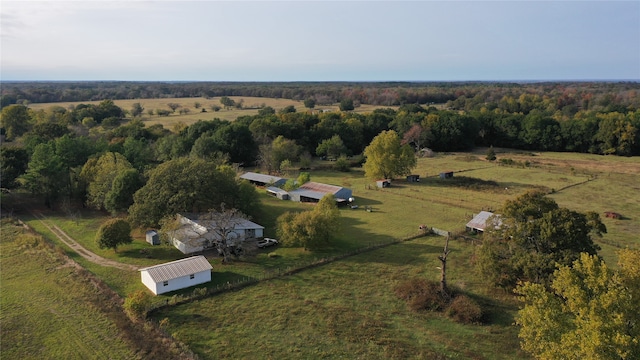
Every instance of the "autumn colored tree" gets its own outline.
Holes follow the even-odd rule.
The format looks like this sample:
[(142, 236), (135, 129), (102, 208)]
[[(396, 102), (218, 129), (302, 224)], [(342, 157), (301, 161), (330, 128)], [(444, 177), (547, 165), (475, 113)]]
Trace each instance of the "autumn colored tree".
[(336, 235), (339, 229), (339, 222), (340, 214), (335, 202), (333, 195), (327, 195), (320, 200), (313, 210), (299, 213), (287, 212), (277, 218), (277, 232), (281, 242), (283, 245), (293, 247), (303, 247), (310, 250), (320, 249), (330, 243), (331, 239)]
[(378, 179), (382, 178), (387, 179), (400, 175), (405, 175), (410, 173), (412, 169), (416, 166), (417, 162), (413, 149), (407, 144), (401, 145), (400, 139), (395, 131), (390, 130), (382, 132), (372, 140), (369, 146), (365, 148), (364, 153), (366, 160), (364, 164), (365, 176), (371, 179)]
[(523, 349), (538, 359), (640, 359), (640, 303), (637, 299), (640, 294), (640, 250), (622, 250), (619, 254), (619, 271), (612, 270), (597, 256), (584, 253), (571, 265), (560, 266), (554, 273), (554, 278), (549, 288), (542, 285), (528, 282), (519, 286), (516, 290), (526, 304), (518, 313), (516, 323), (521, 327), (519, 335)]

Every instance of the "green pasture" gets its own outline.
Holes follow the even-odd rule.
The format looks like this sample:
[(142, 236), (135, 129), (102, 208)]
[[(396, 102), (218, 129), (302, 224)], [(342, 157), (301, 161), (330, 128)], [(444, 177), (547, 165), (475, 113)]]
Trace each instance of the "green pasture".
[[(168, 331), (204, 358), (416, 358), (471, 358), (494, 359), (527, 358), (520, 352), (513, 317), (518, 305), (510, 294), (488, 289), (474, 270), (474, 248), (479, 240), (452, 240), (447, 273), (449, 282), (481, 303), (487, 312), (485, 325), (462, 326), (438, 314), (414, 314), (393, 293), (393, 287), (401, 281), (416, 276), (438, 280), (438, 254), (442, 251), (443, 237), (429, 236), (391, 245), (278, 279), (263, 281), (243, 289), (165, 309), (153, 315), (156, 320), (169, 319)], [(609, 232), (595, 241), (602, 246), (601, 254), (609, 264), (616, 264), (616, 250), (627, 247), (640, 248), (640, 208), (640, 159), (560, 153), (528, 153), (497, 149), (498, 158), (512, 158), (516, 164), (507, 166), (484, 160), (483, 148), (471, 153), (447, 153), (419, 159), (414, 173), (421, 176), (420, 183), (409, 183), (403, 178), (394, 179), (390, 188), (380, 189), (357, 168), (345, 173), (325, 169), (311, 171), (311, 180), (352, 188), (358, 209), (341, 208), (340, 233), (330, 246), (320, 252), (309, 252), (302, 249), (278, 247), (261, 250), (230, 265), (222, 265), (217, 256), (207, 254), (213, 266), (212, 287), (247, 279), (259, 279), (275, 272), (372, 245), (386, 243), (417, 234), (421, 224), (457, 233), (474, 214), (487, 209), (498, 211), (503, 202), (534, 189), (546, 191), (561, 206), (580, 211), (594, 211), (600, 214)], [(97, 248), (94, 241), (95, 232), (107, 216), (97, 212), (87, 212), (74, 218), (51, 212), (47, 218), (89, 249), (104, 257), (139, 266), (147, 266), (180, 258), (185, 256), (167, 245), (151, 246), (144, 241), (144, 229), (136, 230), (134, 243), (120, 247), (117, 252)], [(143, 288), (137, 272), (107, 268), (92, 264), (67, 249), (35, 219), (27, 219), (29, 224), (64, 248), (73, 259), (101, 278), (122, 296)], [(258, 189), (263, 209), (253, 220), (265, 227), (265, 236), (275, 237), (276, 217), (287, 211), (304, 211), (314, 205), (279, 200)], [(614, 211), (623, 215), (622, 220), (604, 218), (604, 211)], [(440, 179), (438, 173), (453, 170), (455, 179)], [(154, 301), (163, 302), (175, 294), (157, 296)], [(293, 171), (284, 177), (297, 177)], [(190, 293), (191, 288), (178, 293)]]
[(0, 273), (2, 293), (0, 297), (0, 324), (2, 335), (0, 350), (3, 359), (137, 359), (137, 355), (121, 337), (115, 324), (94, 305), (95, 293), (86, 282), (78, 279), (76, 270), (34, 236), (25, 234), (21, 228), (3, 220), (1, 229), (0, 256), (2, 271)]
[[(298, 112), (315, 111), (339, 111), (339, 104), (317, 106), (313, 109), (309, 109), (304, 106), (303, 101), (287, 99), (237, 96), (228, 96), (237, 103), (242, 101), (244, 109), (233, 108), (225, 109), (220, 102), (220, 97), (206, 98), (202, 97), (192, 98), (167, 98), (114, 100), (114, 104), (127, 111), (131, 110), (134, 103), (140, 103), (145, 110), (142, 115), (143, 122), (148, 126), (156, 124), (160, 124), (167, 129), (172, 129), (174, 125), (181, 123), (189, 125), (201, 120), (212, 120), (216, 118), (229, 121), (233, 121), (239, 117), (257, 115), (260, 109), (265, 106), (270, 106), (277, 111), (288, 106), (294, 106)], [(30, 104), (29, 108), (36, 110), (46, 110), (54, 106), (60, 106), (66, 108), (70, 108), (80, 104), (91, 104), (98, 105), (101, 101), (85, 101), (79, 102), (39, 103)], [(170, 110), (168, 103), (174, 103), (182, 105), (174, 113), (167, 116), (159, 116), (155, 114), (156, 109)], [(364, 104), (353, 111), (357, 113), (368, 113), (383, 106), (368, 105)], [(220, 111), (212, 111), (212, 105), (221, 107)], [(179, 113), (180, 109), (188, 109), (189, 113), (183, 114)], [(149, 115), (146, 110), (154, 110), (154, 115)], [(195, 107), (196, 102), (200, 104), (200, 108)], [(202, 112), (203, 108), (207, 112)]]
[(494, 295), (483, 294), (480, 281), (465, 274), (472, 252), (468, 245), (452, 240), (451, 245), (449, 282), (463, 291), (475, 293), (474, 297), (485, 306), (490, 325), (476, 325), (464, 326), (453, 322), (438, 314), (417, 314), (410, 311), (405, 304), (394, 295), (394, 286), (411, 277), (425, 277), (436, 280), (439, 275), (437, 255), (442, 251), (443, 239), (439, 237), (425, 237), (365, 253), (281, 279), (266, 281), (239, 291), (227, 293), (160, 311), (152, 315), (155, 320), (168, 319), (168, 331), (179, 340), (186, 343), (204, 359), (235, 358), (272, 358), (287, 359), (310, 358), (421, 359), (456, 358), (508, 359), (527, 358), (519, 349), (516, 329), (512, 324), (516, 305), (511, 301), (497, 302)]

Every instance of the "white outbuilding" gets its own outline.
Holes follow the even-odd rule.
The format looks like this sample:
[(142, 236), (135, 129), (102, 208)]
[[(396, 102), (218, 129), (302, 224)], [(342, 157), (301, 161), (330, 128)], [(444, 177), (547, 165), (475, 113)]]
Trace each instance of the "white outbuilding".
[(193, 286), (211, 281), (211, 274), (212, 266), (205, 257), (200, 255), (140, 269), (142, 283), (150, 289), (156, 295)]

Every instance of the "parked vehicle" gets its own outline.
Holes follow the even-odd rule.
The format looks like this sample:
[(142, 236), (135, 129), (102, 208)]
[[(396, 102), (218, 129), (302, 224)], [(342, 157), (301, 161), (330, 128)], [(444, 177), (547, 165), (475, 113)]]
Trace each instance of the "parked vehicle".
[(258, 248), (263, 248), (273, 246), (278, 244), (278, 242), (276, 239), (268, 238), (264, 238), (262, 239), (257, 241), (257, 244)]

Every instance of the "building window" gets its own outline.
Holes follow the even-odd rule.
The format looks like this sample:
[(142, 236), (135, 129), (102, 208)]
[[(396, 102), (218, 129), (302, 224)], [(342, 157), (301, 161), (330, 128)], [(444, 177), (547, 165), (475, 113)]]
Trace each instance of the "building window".
[(190, 279), (194, 279), (195, 277), (194, 273), (193, 275), (192, 273), (190, 276)]
[(163, 284), (163, 286), (168, 286), (168, 281), (164, 281)]

